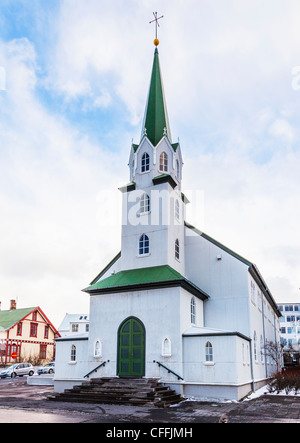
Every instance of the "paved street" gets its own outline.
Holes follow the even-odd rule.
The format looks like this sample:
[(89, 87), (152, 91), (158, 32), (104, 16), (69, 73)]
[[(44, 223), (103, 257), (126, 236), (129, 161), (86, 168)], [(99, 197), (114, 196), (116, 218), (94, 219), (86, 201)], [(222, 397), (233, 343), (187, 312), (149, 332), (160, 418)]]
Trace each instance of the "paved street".
[(55, 402), (47, 400), (47, 394), (54, 392), (52, 386), (35, 386), (27, 385), (26, 377), (13, 379), (0, 380), (0, 423), (116, 423), (120, 424), (133, 423), (163, 423), (187, 425), (194, 423), (218, 423), (221, 417), (225, 418), (229, 423), (300, 423), (300, 397), (271, 396), (265, 395), (256, 399), (239, 403), (224, 403), (185, 401), (176, 406), (164, 409), (148, 406), (94, 405), (77, 403)]

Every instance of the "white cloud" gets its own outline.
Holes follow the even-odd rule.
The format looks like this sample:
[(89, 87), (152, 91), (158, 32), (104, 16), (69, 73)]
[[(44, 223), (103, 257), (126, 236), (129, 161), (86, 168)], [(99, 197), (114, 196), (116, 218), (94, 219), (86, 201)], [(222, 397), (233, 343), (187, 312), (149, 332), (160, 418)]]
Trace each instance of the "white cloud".
[(277, 119), (276, 119), (270, 127), (270, 134), (283, 139), (283, 141), (288, 142), (286, 143), (291, 143), (295, 141), (295, 133), (294, 129), (290, 123), (286, 120), (281, 118)]
[(11, 298), (17, 298), (20, 306), (36, 305), (47, 306), (47, 315), (57, 324), (67, 310), (88, 308), (87, 298), (80, 292), (98, 272), (103, 264), (103, 259), (109, 260), (111, 255), (119, 250), (119, 224), (107, 226), (105, 233), (97, 221), (97, 196), (107, 187), (115, 188), (122, 183), (123, 165), (116, 163), (116, 155), (105, 152), (100, 146), (96, 146), (70, 126), (66, 120), (50, 114), (39, 102), (35, 94), (36, 72), (34, 47), (26, 40), (16, 40), (11, 43), (1, 45), (1, 57), (4, 61), (8, 75), (8, 87), (1, 97), (0, 142), (0, 162), (1, 166), (0, 183), (1, 216), (0, 259), (1, 274), (0, 286), (3, 310)]

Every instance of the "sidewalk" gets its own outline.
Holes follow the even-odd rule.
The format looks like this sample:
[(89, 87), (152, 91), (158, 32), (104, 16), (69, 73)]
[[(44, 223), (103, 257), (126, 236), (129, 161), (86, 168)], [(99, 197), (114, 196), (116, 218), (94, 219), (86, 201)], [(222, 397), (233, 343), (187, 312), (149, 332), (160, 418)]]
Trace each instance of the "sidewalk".
[(222, 403), (191, 401), (185, 401), (175, 406), (164, 409), (151, 406), (130, 406), (101, 404), (101, 405), (77, 403), (55, 402), (46, 399), (48, 393), (53, 392), (53, 387), (47, 386), (31, 386), (20, 382), (6, 386), (0, 385), (0, 423), (120, 423), (163, 423), (188, 425), (194, 423), (219, 423), (221, 417), (226, 418), (225, 422), (236, 423), (300, 423), (300, 397), (287, 396), (276, 396), (264, 395), (249, 401), (238, 403)]

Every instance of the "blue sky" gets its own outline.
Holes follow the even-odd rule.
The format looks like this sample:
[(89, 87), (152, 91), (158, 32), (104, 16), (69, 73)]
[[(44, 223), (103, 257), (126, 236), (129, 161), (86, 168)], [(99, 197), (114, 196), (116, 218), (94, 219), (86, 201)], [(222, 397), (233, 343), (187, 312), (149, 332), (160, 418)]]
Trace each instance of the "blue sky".
[(149, 23), (155, 10), (164, 15), (159, 32), (159, 52), (173, 141), (179, 137), (184, 158), (183, 187), (191, 202), (188, 221), (258, 265), (277, 301), (299, 301), (300, 240), (298, 222), (300, 218), (299, 194), (300, 188), (299, 165), (300, 80), (295, 69), (300, 66), (299, 2), (295, 0), (227, 0), (152, 0), (114, 0), (109, 2), (102, 0), (2, 0), (0, 11), (0, 66), (6, 77), (5, 90), (0, 90), (0, 199), (1, 203), (0, 282), (3, 310), (10, 300), (17, 297), (19, 307), (39, 305), (57, 326), (66, 313), (88, 311), (88, 297), (80, 292), (120, 249), (120, 197), (117, 189), (130, 180), (127, 165), (132, 137), (138, 144), (149, 84), (153, 57), (154, 27)]

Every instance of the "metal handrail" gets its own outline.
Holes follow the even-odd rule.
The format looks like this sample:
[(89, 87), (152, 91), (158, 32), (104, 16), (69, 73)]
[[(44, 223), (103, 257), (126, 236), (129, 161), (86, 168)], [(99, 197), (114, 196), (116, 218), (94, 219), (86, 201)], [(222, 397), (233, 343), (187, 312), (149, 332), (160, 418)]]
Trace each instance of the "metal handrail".
[(178, 380), (184, 380), (181, 376), (176, 373), (169, 368), (167, 367), (163, 364), (157, 361), (153, 360), (153, 363), (157, 363), (158, 365), (159, 366), (160, 366), (167, 370), (169, 374), (170, 373), (171, 373), (176, 376)]
[(88, 378), (90, 374), (91, 375), (93, 372), (97, 372), (98, 369), (103, 366), (103, 367), (111, 360), (106, 360), (108, 361), (103, 362), (91, 371), (84, 376), (84, 378)]

